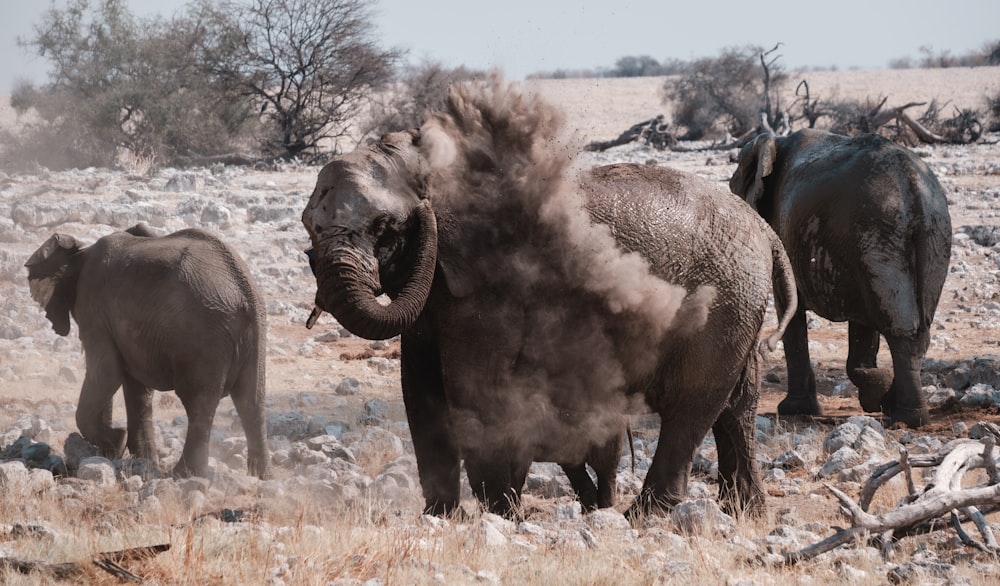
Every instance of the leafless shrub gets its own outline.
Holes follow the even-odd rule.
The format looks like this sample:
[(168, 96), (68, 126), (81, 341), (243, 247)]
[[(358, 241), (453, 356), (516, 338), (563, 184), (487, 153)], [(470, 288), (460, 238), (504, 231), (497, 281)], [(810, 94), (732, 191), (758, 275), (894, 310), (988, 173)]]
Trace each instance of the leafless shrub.
[(663, 87), (665, 100), (674, 102), (674, 122), (687, 130), (682, 139), (698, 139), (723, 132), (739, 136), (755, 128), (760, 120), (759, 114), (764, 111), (773, 125), (777, 120), (776, 111), (772, 109), (772, 91), (776, 97), (778, 90), (788, 79), (777, 60), (781, 57), (770, 57), (777, 47), (768, 51), (757, 45), (724, 49), (718, 57), (707, 57), (693, 61), (686, 72), (667, 80)]
[(136, 18), (121, 0), (69, 0), (63, 8), (55, 5), (46, 12), (29, 40), (20, 43), (52, 63), (48, 84), (38, 88), (26, 84), (16, 89), (11, 103), (19, 114), (33, 113), (20, 132), (8, 137), (2, 157), (10, 167), (114, 166), (121, 154), (162, 164), (196, 163), (246, 150), (269, 157), (315, 156), (322, 143), (349, 133), (351, 123), (374, 89), (389, 79), (398, 51), (381, 51), (374, 43), (368, 0), (333, 0), (321, 3), (304, 0), (253, 0), (248, 2), (196, 0), (181, 15), (170, 18)]
[(203, 76), (189, 48), (206, 32), (196, 21), (185, 17), (137, 19), (118, 0), (73, 0), (64, 8), (52, 7), (35, 27), (33, 37), (20, 43), (48, 60), (52, 66), (48, 84), (37, 88), (25, 83), (14, 90), (10, 103), (20, 115), (33, 114), (6, 150), (5, 160), (16, 168), (37, 164), (57, 168), (76, 166), (112, 166), (123, 149), (137, 156), (171, 162), (175, 157), (191, 153), (214, 153), (237, 145), (253, 123), (252, 112), (246, 103), (232, 100), (214, 79)]

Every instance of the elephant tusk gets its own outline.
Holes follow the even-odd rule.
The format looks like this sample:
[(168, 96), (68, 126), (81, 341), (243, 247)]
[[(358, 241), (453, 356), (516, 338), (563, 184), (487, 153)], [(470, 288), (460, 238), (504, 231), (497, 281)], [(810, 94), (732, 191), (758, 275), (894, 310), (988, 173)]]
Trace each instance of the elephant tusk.
[(322, 315), (323, 311), (319, 306), (314, 306), (312, 311), (306, 322), (306, 328), (311, 329), (315, 324), (320, 316)]

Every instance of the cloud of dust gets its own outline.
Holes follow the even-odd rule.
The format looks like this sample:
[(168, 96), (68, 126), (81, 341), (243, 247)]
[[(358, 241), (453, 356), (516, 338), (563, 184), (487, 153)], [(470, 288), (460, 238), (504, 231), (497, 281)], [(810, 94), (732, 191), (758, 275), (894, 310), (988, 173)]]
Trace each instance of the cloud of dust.
[[(715, 290), (698, 290), (694, 295), (653, 275), (645, 258), (619, 248), (609, 226), (592, 222), (572, 168), (576, 150), (560, 137), (562, 121), (559, 112), (535, 97), (519, 94), (494, 76), (487, 82), (454, 87), (444, 110), (429, 117), (420, 130), (423, 154), (435, 169), (427, 191), (439, 218), (439, 262), (451, 289), (483, 301), (479, 314), (477, 343), (489, 344), (496, 364), (485, 365), (498, 388), (480, 391), (459, 436), (518, 439), (535, 433), (535, 459), (559, 460), (557, 454), (576, 453), (622, 429), (622, 412), (635, 408), (622, 390), (651, 374), (666, 336), (704, 324)], [(482, 369), (468, 373), (470, 386), (482, 381)]]

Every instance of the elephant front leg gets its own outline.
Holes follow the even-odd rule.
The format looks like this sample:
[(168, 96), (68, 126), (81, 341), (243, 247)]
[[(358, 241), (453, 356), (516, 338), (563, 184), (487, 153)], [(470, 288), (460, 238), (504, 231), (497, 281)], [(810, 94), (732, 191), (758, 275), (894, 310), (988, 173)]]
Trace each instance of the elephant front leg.
[(877, 364), (877, 355), (880, 343), (880, 333), (874, 328), (851, 320), (849, 324), (849, 350), (846, 369), (849, 378), (859, 391), (859, 402), (865, 412), (877, 412), (881, 410), (881, 403), (884, 396), (889, 391), (893, 378), (892, 372), (887, 369), (878, 369)]
[(99, 364), (93, 364), (88, 360), (87, 370), (81, 391), (76, 412), (76, 422), (82, 436), (97, 449), (101, 455), (110, 459), (120, 459), (125, 451), (128, 435), (125, 429), (112, 427), (113, 403), (114, 394), (121, 385), (121, 380), (118, 369)]
[(127, 418), (128, 434), (127, 447), (133, 457), (143, 458), (151, 461), (154, 465), (158, 465), (158, 458), (152, 416), (152, 403), (153, 391), (131, 376), (126, 375), (123, 387)]
[(418, 472), (425, 502), (425, 513), (433, 515), (446, 516), (460, 511), (460, 453), (454, 438), (449, 408), (445, 400), (439, 360), (436, 353), (404, 333), (401, 340), (401, 372), (403, 399), (418, 467)]
[(788, 388), (786, 396), (778, 405), (778, 413), (782, 415), (819, 415), (823, 412), (816, 397), (816, 381), (809, 354), (805, 304), (800, 302), (793, 317), (788, 326), (782, 339), (784, 348), (788, 379)]

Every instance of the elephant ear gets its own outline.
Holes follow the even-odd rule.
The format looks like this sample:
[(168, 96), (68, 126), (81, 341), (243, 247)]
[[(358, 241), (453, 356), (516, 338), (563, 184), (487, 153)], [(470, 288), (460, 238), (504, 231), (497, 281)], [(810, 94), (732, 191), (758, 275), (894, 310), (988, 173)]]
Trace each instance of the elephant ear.
[(76, 259), (81, 251), (79, 244), (72, 236), (57, 233), (53, 235), (38, 249), (31, 255), (25, 264), (28, 270), (29, 287), (32, 298), (43, 308), (56, 333), (64, 336), (68, 334), (70, 329), (70, 311), (75, 300), (76, 280), (77, 274)]
[(733, 193), (741, 197), (756, 210), (758, 206), (758, 201), (764, 196), (764, 178), (771, 174), (776, 158), (776, 143), (775, 136), (770, 132), (762, 134), (741, 149), (737, 168), (730, 180), (730, 188)]

